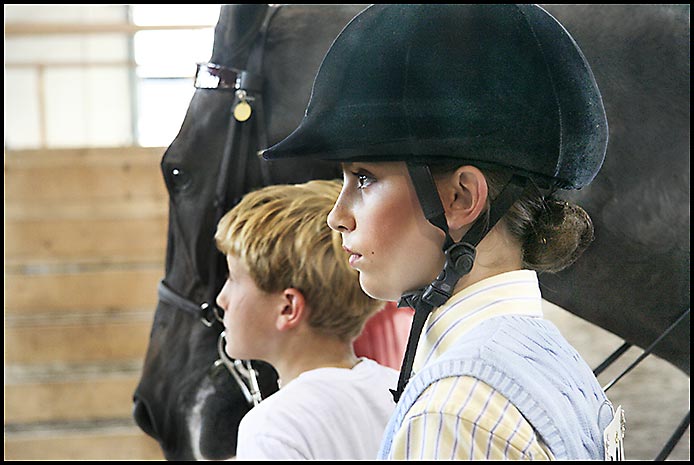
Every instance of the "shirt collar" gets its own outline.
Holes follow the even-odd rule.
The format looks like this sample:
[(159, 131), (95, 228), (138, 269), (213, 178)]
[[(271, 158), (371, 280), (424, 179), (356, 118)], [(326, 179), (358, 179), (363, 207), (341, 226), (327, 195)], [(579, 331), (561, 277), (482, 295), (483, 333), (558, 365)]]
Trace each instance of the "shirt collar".
[(478, 282), (456, 293), (443, 305), (432, 312), (429, 316), (421, 334), (413, 366), (415, 372), (441, 355), (462, 335), (483, 321), (496, 316), (507, 315), (522, 315), (542, 318), (542, 298), (536, 272), (532, 270), (517, 270), (496, 275)]

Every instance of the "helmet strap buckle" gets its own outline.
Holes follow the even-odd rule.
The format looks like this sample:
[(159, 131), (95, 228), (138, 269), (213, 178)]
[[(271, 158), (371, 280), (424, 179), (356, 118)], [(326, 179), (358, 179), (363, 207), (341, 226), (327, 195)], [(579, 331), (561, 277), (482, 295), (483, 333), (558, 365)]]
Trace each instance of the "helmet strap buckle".
[(441, 272), (433, 282), (425, 288), (422, 294), (421, 299), (436, 308), (444, 304), (452, 295), (456, 284), (462, 277), (470, 272), (473, 266), (476, 253), (475, 247), (468, 243), (461, 242), (459, 243), (454, 243), (445, 250), (445, 264)]

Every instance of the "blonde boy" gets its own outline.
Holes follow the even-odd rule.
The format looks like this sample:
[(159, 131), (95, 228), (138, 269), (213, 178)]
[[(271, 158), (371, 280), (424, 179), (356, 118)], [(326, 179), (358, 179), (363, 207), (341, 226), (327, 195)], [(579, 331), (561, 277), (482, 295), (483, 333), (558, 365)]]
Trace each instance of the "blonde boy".
[(237, 459), (372, 459), (376, 457), (381, 437), (394, 406), (388, 390), (397, 379), (397, 372), (368, 359), (355, 357), (352, 344), (367, 320), (379, 307), (379, 302), (368, 297), (360, 288), (357, 273), (348, 265), (346, 252), (342, 248), (340, 234), (327, 227), (326, 219), (341, 190), (341, 181), (312, 181), (302, 185), (275, 185), (247, 194), (242, 201), (220, 220), (215, 237), (218, 247), (227, 257), (229, 276), (217, 299), (218, 305), (224, 309), (227, 354), (232, 358), (263, 360), (273, 365), (279, 374), (281, 389), (248, 413), (239, 426)]

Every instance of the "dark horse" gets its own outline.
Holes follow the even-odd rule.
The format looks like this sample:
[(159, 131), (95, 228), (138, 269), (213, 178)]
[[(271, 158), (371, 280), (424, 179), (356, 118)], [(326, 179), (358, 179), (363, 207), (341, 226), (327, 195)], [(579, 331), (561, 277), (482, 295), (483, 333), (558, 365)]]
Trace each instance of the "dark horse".
[[(197, 88), (179, 133), (162, 158), (162, 171), (170, 196), (169, 233), (165, 272), (141, 380), (134, 397), (134, 417), (143, 430), (158, 440), (167, 459), (227, 459), (235, 454), (238, 422), (250, 407), (241, 389), (222, 365), (214, 365), (221, 326), (211, 314), (215, 293), (222, 285), (224, 260), (215, 250), (213, 235), (220, 209), (227, 208), (243, 193), (263, 185), (339, 177), (339, 171), (332, 165), (286, 162), (265, 165), (252, 153), (284, 138), (299, 124), (309, 97), (313, 77), (334, 36), (365, 6), (302, 6), (232, 5), (222, 7), (210, 62), (226, 67), (254, 72), (241, 86), (248, 94)], [(604, 99), (611, 131), (605, 166), (591, 186), (571, 195), (594, 219), (597, 239), (577, 264), (562, 273), (540, 276), (544, 298), (644, 349), (689, 309), (689, 6), (556, 5), (547, 7), (571, 32), (591, 63)], [(689, 314), (653, 351), (688, 374), (690, 365)], [(255, 364), (264, 396), (276, 390), (275, 373), (269, 366)], [(231, 115), (234, 107), (246, 101), (251, 104), (252, 116), (241, 129)], [(219, 81), (237, 76), (206, 66), (203, 71)]]

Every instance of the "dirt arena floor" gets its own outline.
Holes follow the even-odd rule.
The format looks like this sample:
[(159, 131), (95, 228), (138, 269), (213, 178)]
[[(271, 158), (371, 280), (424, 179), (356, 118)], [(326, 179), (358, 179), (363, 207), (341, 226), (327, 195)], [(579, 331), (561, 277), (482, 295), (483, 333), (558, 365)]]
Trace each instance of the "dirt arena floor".
[[(625, 438), (625, 456), (627, 460), (653, 460), (657, 455), (690, 408), (690, 388), (689, 377), (663, 360), (654, 356), (649, 356), (621, 380), (608, 390), (608, 396), (615, 406), (620, 405), (624, 408), (627, 427)], [(622, 340), (614, 335), (573, 315), (565, 310), (548, 303), (545, 307), (545, 316), (559, 327), (566, 339), (570, 341), (592, 368), (598, 366), (605, 358), (622, 344)], [(605, 386), (642, 353), (642, 349), (632, 347), (620, 360), (598, 377), (601, 385)], [(686, 432), (667, 460), (690, 460), (690, 429)]]

